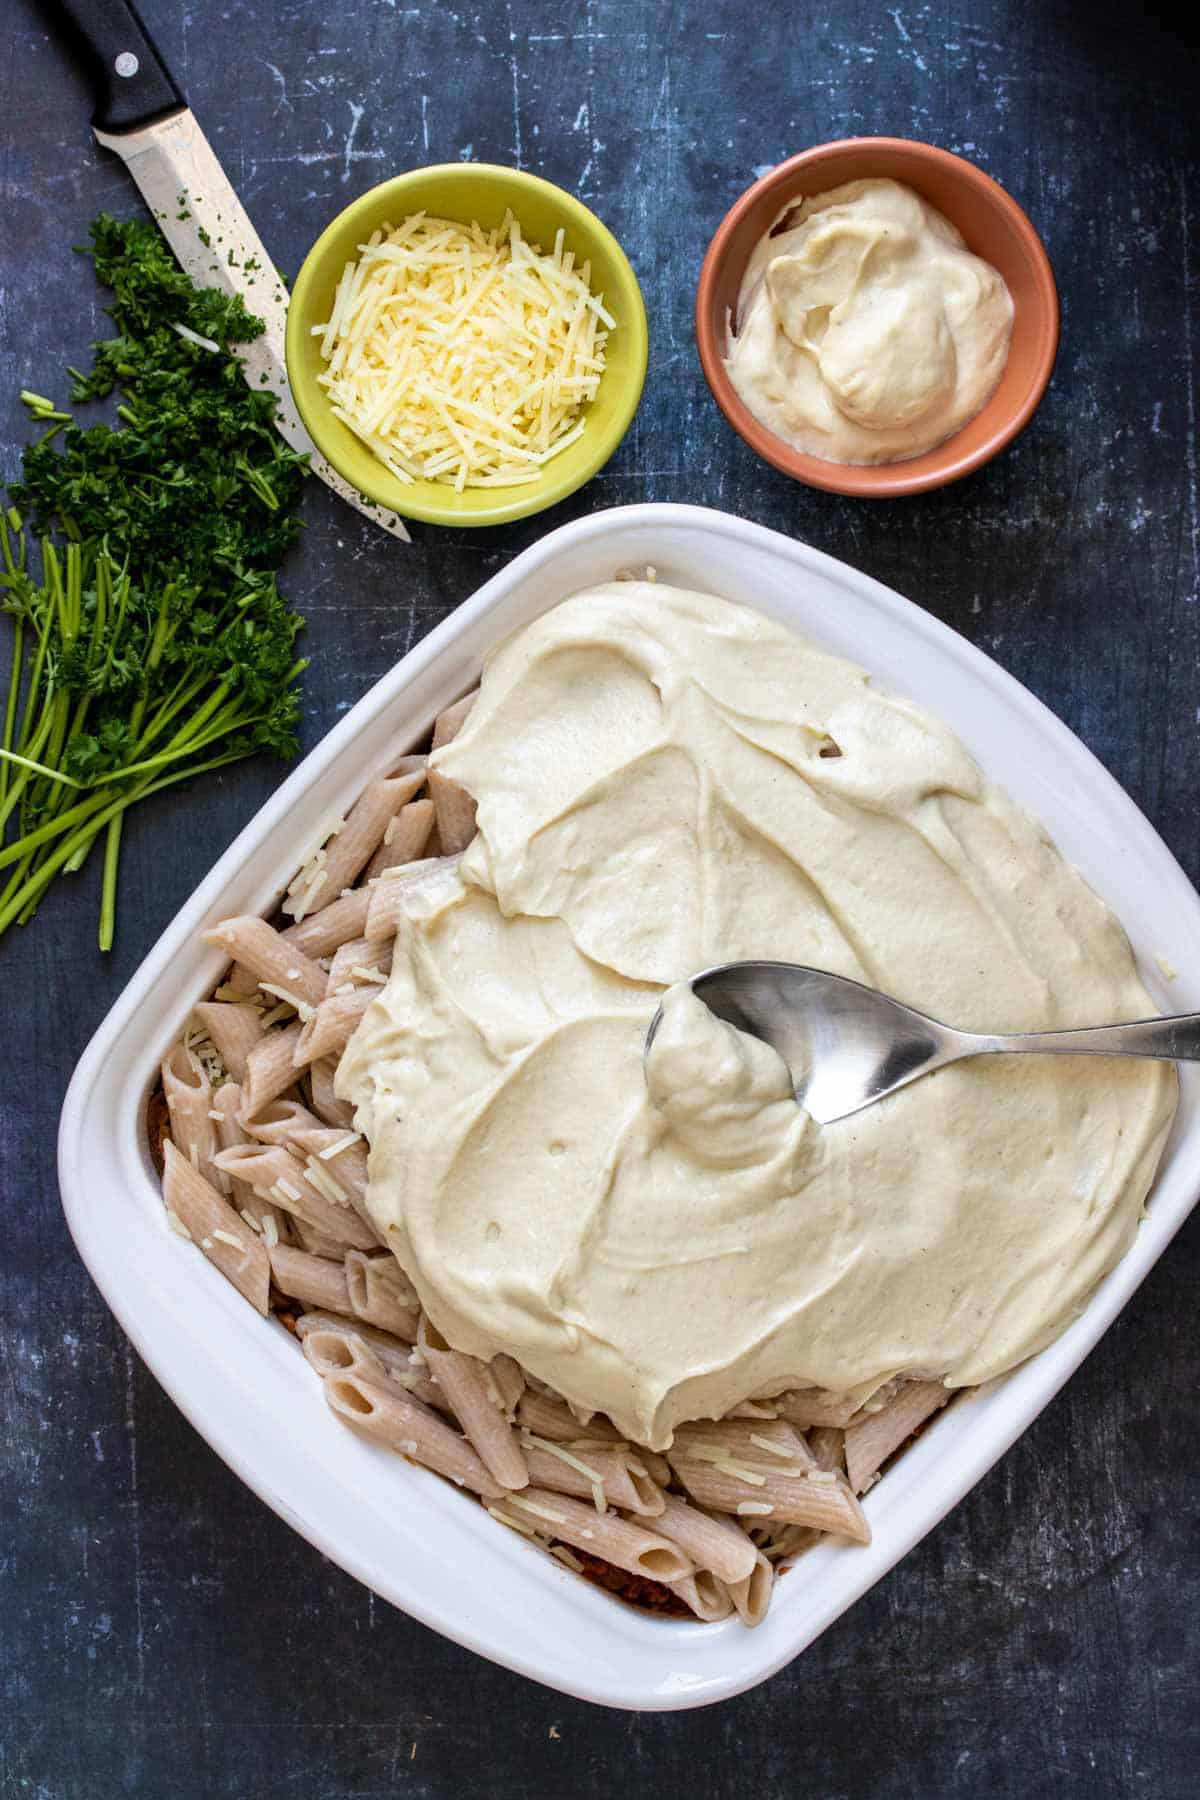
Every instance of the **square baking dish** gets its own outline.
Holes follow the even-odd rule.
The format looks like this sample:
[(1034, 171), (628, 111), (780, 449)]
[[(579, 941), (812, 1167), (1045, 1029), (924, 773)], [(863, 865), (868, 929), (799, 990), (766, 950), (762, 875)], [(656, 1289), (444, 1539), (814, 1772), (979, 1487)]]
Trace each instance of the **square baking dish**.
[[(420, 738), (442, 707), (473, 684), (486, 648), (568, 595), (626, 569), (653, 565), (660, 579), (750, 604), (872, 672), (884, 688), (923, 704), (953, 727), (992, 778), (1035, 815), (1130, 931), (1145, 981), (1164, 1011), (1200, 1010), (1200, 900), (1159, 836), (1089, 750), (1029, 692), (952, 630), (863, 574), (782, 535), (708, 509), (646, 504), (603, 511), (554, 531), (518, 557), (418, 645), (343, 718), (237, 838), (151, 952), (82, 1055), (64, 1103), (59, 1139), (59, 1176), (68, 1225), (93, 1278), (147, 1365), (215, 1451), (290, 1525), (375, 1592), (464, 1646), (548, 1685), (596, 1703), (663, 1711), (712, 1703), (761, 1682), (799, 1653), (922, 1538), (1006, 1450), (1078, 1366), (1184, 1221), (1200, 1188), (1200, 1071), (1184, 1068), (1178, 1116), (1136, 1244), (1055, 1344), (1008, 1377), (949, 1406), (865, 1498), (874, 1537), (866, 1549), (824, 1545), (806, 1554), (782, 1581), (761, 1627), (654, 1619), (597, 1590), (503, 1527), (450, 1485), (349, 1433), (326, 1407), (318, 1383), (283, 1326), (255, 1314), (215, 1268), (169, 1233), (145, 1137), (144, 1110), (161, 1058), (196, 1001), (212, 989), (223, 960), (197, 941), (202, 926), (233, 913), (271, 911), (320, 820), (342, 812), (367, 778)], [(1154, 959), (1182, 971), (1167, 992)]]

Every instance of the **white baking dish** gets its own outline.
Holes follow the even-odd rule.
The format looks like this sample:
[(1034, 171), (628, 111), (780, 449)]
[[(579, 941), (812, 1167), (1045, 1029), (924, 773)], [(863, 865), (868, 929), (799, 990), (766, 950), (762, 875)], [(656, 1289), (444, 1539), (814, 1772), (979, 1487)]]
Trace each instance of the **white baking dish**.
[[(1194, 1070), (1185, 1070), (1178, 1121), (1137, 1244), (1056, 1344), (1004, 1381), (947, 1409), (865, 1500), (875, 1537), (869, 1548), (820, 1547), (784, 1578), (761, 1628), (653, 1620), (597, 1591), (491, 1520), (473, 1500), (348, 1433), (326, 1408), (317, 1382), (281, 1325), (260, 1318), (203, 1258), (167, 1232), (141, 1118), (161, 1055), (218, 973), (219, 957), (197, 944), (198, 929), (220, 916), (268, 908), (321, 817), (342, 810), (368, 774), (425, 732), (439, 708), (470, 686), (487, 646), (572, 592), (632, 565), (654, 564), (662, 578), (752, 604), (872, 671), (882, 686), (925, 704), (955, 728), (988, 772), (1039, 818), (1130, 930), (1148, 983), (1165, 1010), (1200, 1010), (1200, 900), (1158, 835), (1092, 755), (1048, 710), (979, 651), (926, 613), (853, 569), (765, 529), (701, 508), (651, 504), (608, 510), (556, 530), (520, 556), (420, 644), (347, 715), (242, 832), (150, 954), (80, 1059), (62, 1114), (58, 1159), (66, 1215), (82, 1258), (140, 1354), (199, 1431), (270, 1506), (328, 1556), (396, 1605), (468, 1647), (556, 1688), (598, 1702), (639, 1709), (676, 1709), (713, 1702), (763, 1680), (803, 1649), (935, 1525), (1039, 1413), (1101, 1335), (1188, 1214), (1200, 1185), (1200, 1108)], [(1157, 956), (1182, 972), (1168, 989), (1157, 972)]]

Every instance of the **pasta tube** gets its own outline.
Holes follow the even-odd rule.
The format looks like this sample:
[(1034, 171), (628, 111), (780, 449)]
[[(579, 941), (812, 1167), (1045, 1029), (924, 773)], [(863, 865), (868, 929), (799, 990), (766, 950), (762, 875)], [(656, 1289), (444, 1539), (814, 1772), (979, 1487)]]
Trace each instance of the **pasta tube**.
[(368, 783), (343, 822), (298, 874), (282, 904), (283, 911), (294, 916), (311, 916), (336, 901), (365, 866), (382, 840), (389, 819), (417, 792), (424, 778), (424, 769), (415, 769), (393, 778), (382, 778)]
[(169, 1139), (164, 1142), (163, 1196), (169, 1216), (179, 1224), (172, 1227), (191, 1239), (260, 1314), (268, 1315), (270, 1273), (267, 1252), (262, 1240), (246, 1224), (214, 1187), (199, 1174), (189, 1159)]
[(199, 1002), (193, 1013), (211, 1040), (232, 1080), (237, 1083), (244, 1082), (247, 1071), (247, 1055), (263, 1035), (262, 1013), (257, 1006), (232, 1002)]
[(293, 944), (289, 944), (263, 919), (251, 914), (222, 921), (202, 933), (203, 940), (223, 950), (255, 975), (260, 987), (293, 1005), (303, 1018), (307, 1010), (316, 1008), (324, 996), (327, 980), (326, 972)]
[(327, 1402), (336, 1413), (367, 1436), (487, 1498), (499, 1498), (503, 1492), (466, 1439), (455, 1432), (420, 1403), (391, 1386), (356, 1375), (339, 1374), (325, 1377), (323, 1385)]
[(504, 1496), (503, 1507), (538, 1532), (585, 1551), (628, 1572), (671, 1583), (694, 1573), (694, 1567), (678, 1546), (642, 1526), (623, 1519), (613, 1512), (598, 1513), (592, 1504), (585, 1505), (561, 1493), (533, 1486)]
[(413, 800), (399, 810), (386, 828), (383, 841), (368, 865), (365, 878), (368, 882), (375, 879), (387, 869), (412, 862), (421, 857), (430, 838), (435, 822), (435, 809), (431, 799)]
[(177, 1044), (161, 1064), (161, 1077), (171, 1125), (171, 1135), (179, 1149), (206, 1181), (218, 1188), (223, 1186), (214, 1161), (217, 1150), (217, 1139), (212, 1117), (213, 1091), (209, 1078), (198, 1058), (181, 1044)]
[(845, 1430), (845, 1465), (850, 1485), (856, 1494), (861, 1494), (887, 1458), (927, 1419), (949, 1401), (952, 1392), (941, 1383), (909, 1381), (903, 1384), (891, 1402), (878, 1412), (863, 1414)]

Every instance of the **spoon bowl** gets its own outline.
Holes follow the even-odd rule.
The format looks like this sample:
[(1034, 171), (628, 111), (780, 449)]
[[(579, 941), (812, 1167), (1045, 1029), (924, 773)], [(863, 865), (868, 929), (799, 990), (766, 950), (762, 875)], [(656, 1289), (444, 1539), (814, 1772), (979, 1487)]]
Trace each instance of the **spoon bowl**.
[[(693, 977), (688, 985), (719, 1019), (769, 1044), (788, 1065), (797, 1102), (822, 1126), (852, 1114), (941, 1066), (981, 1054), (1123, 1055), (1170, 1060), (1200, 1060), (1200, 1014), (1176, 1015), (1112, 1025), (1040, 1033), (991, 1035), (958, 1031), (863, 984), (828, 972), (792, 963), (756, 960), (718, 965)], [(645, 1048), (649, 1050), (663, 1014), (660, 1006), (648, 1030)]]

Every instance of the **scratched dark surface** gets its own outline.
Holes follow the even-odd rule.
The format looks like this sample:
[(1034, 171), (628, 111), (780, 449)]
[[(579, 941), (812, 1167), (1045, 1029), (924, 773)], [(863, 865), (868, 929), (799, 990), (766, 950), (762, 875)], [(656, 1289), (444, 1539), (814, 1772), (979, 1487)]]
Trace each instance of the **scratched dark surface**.
[[(314, 485), (286, 586), (308, 618), (307, 744), (443, 615), (545, 528), (592, 509), (645, 498), (709, 503), (803, 537), (908, 593), (990, 652), (1071, 724), (1146, 810), (1194, 880), (1200, 873), (1200, 551), (1196, 456), (1196, 66), (1185, 45), (1132, 9), (1065, 0), (755, 8), (720, 0), (430, 5), (145, 0), (144, 13), (278, 262), (291, 271), (334, 210), (393, 170), (457, 157), (520, 163), (581, 193), (620, 235), (644, 284), (651, 324), (650, 377), (639, 418), (608, 469), (574, 500), (527, 524), (489, 534), (419, 532), (411, 549), (392, 544)], [(140, 1365), (83, 1271), (62, 1224), (52, 1160), (57, 1111), (74, 1059), (156, 935), (281, 773), (259, 762), (143, 810), (127, 832), (118, 947), (107, 963), (94, 951), (95, 872), (58, 885), (33, 927), (0, 945), (6, 1032), (1, 1300), (0, 1793), (16, 1796), (539, 1796), (692, 1791), (707, 1796), (1190, 1795), (1200, 1786), (1197, 1526), (1200, 1220), (1187, 1226), (1089, 1362), (1039, 1422), (950, 1518), (796, 1664), (758, 1691), (700, 1714), (636, 1717), (571, 1702), (476, 1659), (373, 1598), (276, 1519), (219, 1462)], [(974, 157), (1022, 200), (1046, 239), (1063, 290), (1063, 347), (1051, 392), (1025, 437), (991, 468), (947, 492), (875, 507), (805, 490), (763, 466), (725, 429), (697, 370), (690, 320), (694, 279), (710, 231), (757, 170), (810, 143), (865, 131), (922, 136)], [(55, 395), (101, 325), (99, 291), (72, 250), (95, 211), (137, 206), (124, 170), (90, 145), (87, 96), (26, 0), (9, 0), (0, 87), (3, 472), (26, 433), (13, 395), (25, 383)]]

